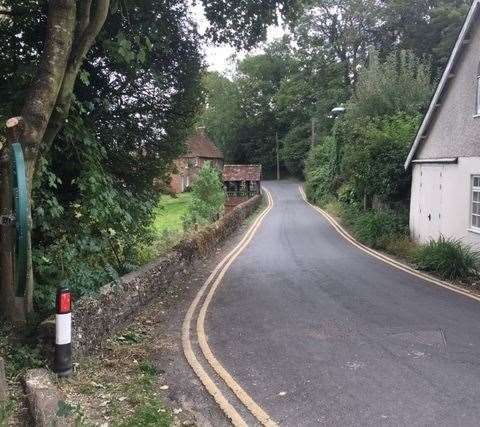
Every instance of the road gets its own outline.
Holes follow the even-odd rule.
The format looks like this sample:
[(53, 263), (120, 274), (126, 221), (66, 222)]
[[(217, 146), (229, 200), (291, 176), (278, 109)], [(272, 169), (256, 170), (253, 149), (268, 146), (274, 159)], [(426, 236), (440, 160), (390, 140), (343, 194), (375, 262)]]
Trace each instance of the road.
[(448, 425), (480, 425), (480, 302), (426, 282), (380, 261), (363, 252), (341, 237), (325, 219), (303, 201), (296, 182), (268, 182), (266, 186), (273, 196), (273, 206), (250, 243), (230, 267), (214, 296), (206, 315), (205, 328), (211, 350), (222, 365), (253, 399), (274, 421), (283, 426), (352, 425)]

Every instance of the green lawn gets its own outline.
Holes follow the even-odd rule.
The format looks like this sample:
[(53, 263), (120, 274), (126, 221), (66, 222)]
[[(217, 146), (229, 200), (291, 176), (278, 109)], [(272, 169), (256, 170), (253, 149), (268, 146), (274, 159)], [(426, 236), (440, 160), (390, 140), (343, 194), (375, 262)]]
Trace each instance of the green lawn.
[(182, 223), (182, 219), (187, 210), (187, 205), (191, 197), (191, 193), (182, 193), (175, 198), (168, 196), (162, 196), (159, 202), (153, 226), (155, 230), (160, 234), (167, 230), (173, 232), (179, 232), (183, 231)]

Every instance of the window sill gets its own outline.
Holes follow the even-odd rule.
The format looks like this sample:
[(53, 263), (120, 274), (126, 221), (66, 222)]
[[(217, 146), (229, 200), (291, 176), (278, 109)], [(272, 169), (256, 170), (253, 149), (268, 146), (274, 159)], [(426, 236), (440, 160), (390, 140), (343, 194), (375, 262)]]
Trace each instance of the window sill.
[(480, 229), (472, 228), (468, 228), (467, 231), (472, 232), (470, 233), (480, 234)]
[(473, 118), (480, 118), (480, 114), (475, 114), (474, 113)]

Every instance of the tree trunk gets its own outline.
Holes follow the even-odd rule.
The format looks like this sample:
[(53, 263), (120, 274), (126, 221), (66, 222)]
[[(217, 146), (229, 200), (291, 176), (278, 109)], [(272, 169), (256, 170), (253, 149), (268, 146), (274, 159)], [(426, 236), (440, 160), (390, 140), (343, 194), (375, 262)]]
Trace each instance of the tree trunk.
[[(44, 50), (41, 56), (36, 77), (30, 89), (22, 113), (25, 123), (25, 131), (22, 139), (26, 163), (29, 198), (32, 203), (32, 189), (36, 163), (40, 150), (48, 151), (66, 119), (70, 109), (74, 86), (78, 73), (86, 55), (104, 24), (108, 13), (110, 0), (96, 0), (93, 13), (91, 10), (92, 0), (50, 0), (49, 5), (47, 31)], [(29, 313), (33, 308), (33, 273), (31, 243), (29, 240), (28, 251), (28, 267), (26, 296), (27, 301), (26, 306)], [(30, 215), (29, 221), (30, 229), (33, 223)]]
[(47, 32), (44, 50), (41, 56), (35, 80), (30, 89), (22, 113), (25, 123), (25, 132), (23, 136), (23, 141), (27, 166), (27, 172), (30, 192), (37, 155), (40, 149), (40, 145), (48, 125), (50, 118), (55, 106), (64, 77), (74, 38), (76, 15), (76, 0), (50, 0), (48, 16)]
[(110, 0), (98, 0), (93, 15), (90, 10), (91, 4), (91, 0), (85, 0), (79, 3), (79, 10), (72, 51), (68, 61), (64, 76), (57, 100), (55, 109), (53, 112), (43, 139), (43, 149), (48, 153), (56, 137), (63, 126), (68, 116), (70, 109), (73, 96), (74, 86), (79, 72), (84, 60), (105, 22), (108, 13)]
[[(50, 0), (47, 27), (47, 32), (44, 50), (42, 54), (35, 79), (28, 94), (22, 113), (25, 123), (25, 131), (22, 139), (26, 162), (28, 190), (30, 201), (32, 200), (32, 187), (36, 161), (40, 146), (56, 103), (64, 77), (73, 42), (76, 16), (76, 0)], [(26, 295), (26, 307), (28, 313), (33, 310), (33, 273), (31, 251), (31, 241), (29, 243), (27, 263), (28, 267)], [(31, 216), (29, 222), (31, 226)]]

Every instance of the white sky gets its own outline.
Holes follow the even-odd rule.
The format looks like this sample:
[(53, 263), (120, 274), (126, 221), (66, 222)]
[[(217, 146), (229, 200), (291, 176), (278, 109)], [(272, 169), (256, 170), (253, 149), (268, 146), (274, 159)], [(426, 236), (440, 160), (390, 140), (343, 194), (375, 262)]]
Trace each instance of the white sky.
[[(236, 58), (242, 58), (249, 52), (243, 51), (237, 52), (235, 48), (225, 44), (218, 45), (210, 44), (204, 44), (203, 49), (206, 62), (210, 71), (216, 71), (227, 74), (234, 70), (235, 59), (232, 60), (232, 56), (236, 56)], [(197, 23), (200, 34), (204, 34), (208, 26), (208, 22), (205, 17), (202, 4), (198, 1), (195, 6), (191, 5), (191, 10), (193, 18)], [(270, 26), (267, 31), (267, 42), (269, 42), (284, 35), (286, 30), (280, 26)], [(263, 51), (261, 45), (251, 52), (250, 53)]]

